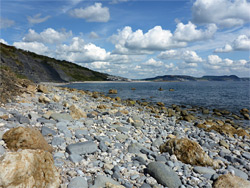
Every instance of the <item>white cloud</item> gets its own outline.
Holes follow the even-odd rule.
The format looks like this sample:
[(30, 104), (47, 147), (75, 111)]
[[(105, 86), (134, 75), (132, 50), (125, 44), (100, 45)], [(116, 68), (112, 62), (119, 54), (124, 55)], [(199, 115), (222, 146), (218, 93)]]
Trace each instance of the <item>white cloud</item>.
[(147, 33), (143, 33), (143, 31), (139, 29), (134, 32), (133, 32), (131, 27), (127, 26), (122, 30), (118, 30), (118, 34), (111, 36), (110, 40), (114, 44), (116, 49), (115, 49), (114, 53), (129, 54), (143, 54), (149, 53), (155, 51), (164, 50), (177, 47), (181, 47), (186, 46), (186, 42), (179, 42), (174, 40), (171, 31), (162, 29), (162, 27), (160, 26), (156, 26), (148, 31)]
[(214, 23), (222, 27), (231, 27), (239, 25), (250, 22), (249, 9), (250, 11), (250, 4), (248, 1), (244, 0), (196, 0), (196, 1), (193, 5), (192, 10), (193, 22), (201, 24)]
[(10, 27), (14, 25), (15, 23), (15, 21), (7, 19), (8, 18), (0, 18), (0, 29), (2, 29)]
[(70, 11), (70, 15), (73, 17), (86, 19), (85, 20), (88, 22), (108, 22), (110, 18), (109, 8), (105, 7), (102, 7), (102, 3), (95, 3), (94, 5), (84, 8), (75, 9)]
[(210, 24), (208, 25), (206, 30), (197, 30), (196, 27), (198, 27), (191, 22), (187, 22), (189, 23), (185, 25), (183, 23), (179, 23), (178, 22), (177, 27), (174, 33), (174, 38), (177, 40), (189, 42), (191, 41), (195, 41), (207, 39), (211, 38), (214, 34), (216, 32), (217, 28), (215, 24)]
[(23, 39), (24, 42), (38, 42), (54, 44), (55, 43), (59, 43), (64, 41), (71, 36), (72, 36), (72, 32), (71, 31), (67, 32), (63, 31), (60, 32), (55, 30), (51, 28), (47, 28), (47, 29), (43, 31), (40, 33), (35, 32), (35, 30), (31, 29), (30, 28), (28, 34), (25, 35)]
[(224, 71), (222, 70), (229, 70), (227, 71), (232, 72), (234, 70), (238, 70), (247, 71), (245, 70), (244, 70), (247, 64), (247, 61), (242, 59), (243, 60), (232, 60), (227, 58), (223, 59), (216, 55), (209, 55), (206, 61), (204, 61), (204, 64), (205, 68), (214, 70), (218, 70), (222, 72)]
[(91, 39), (95, 39), (99, 38), (99, 35), (95, 32), (92, 31), (89, 35), (89, 36)]
[(191, 51), (187, 50), (183, 51), (184, 50), (167, 50), (169, 51), (161, 52), (158, 56), (158, 58), (163, 59), (181, 60), (182, 60), (187, 63), (190, 64), (195, 63), (199, 63), (203, 61), (202, 58), (197, 55), (195, 51)]
[(109, 52), (107, 53), (105, 49), (99, 47), (91, 43), (85, 44), (84, 40), (78, 37), (74, 37), (72, 40), (72, 43), (69, 45), (64, 44), (62, 45), (57, 46), (56, 55), (57, 53), (57, 58), (61, 59), (65, 59), (72, 62), (76, 62), (81, 63), (88, 62), (101, 61), (105, 61), (109, 55), (110, 54)]
[(18, 48), (29, 51), (34, 52), (38, 54), (44, 55), (48, 55), (48, 47), (41, 43), (37, 42), (14, 42), (13, 45)]
[(8, 45), (8, 42), (7, 42), (3, 39), (0, 38), (0, 42), (4, 44)]
[(109, 62), (97, 61), (95, 62), (93, 62), (89, 64), (89, 67), (96, 70), (103, 70), (108, 69), (108, 68), (110, 64)]
[(42, 18), (41, 19), (41, 14), (40, 13), (33, 16), (34, 17), (28, 16), (27, 18), (29, 23), (32, 24), (36, 24), (44, 22), (50, 18), (50, 16), (46, 16)]
[(145, 62), (140, 65), (145, 65), (151, 67), (159, 67), (164, 65), (165, 64), (161, 61), (156, 61), (155, 59), (151, 58), (149, 59)]
[(250, 38), (248, 36), (244, 35), (241, 35), (237, 37), (231, 44), (227, 44), (222, 48), (218, 48), (213, 52), (219, 52), (217, 53), (236, 51), (249, 51), (250, 49)]

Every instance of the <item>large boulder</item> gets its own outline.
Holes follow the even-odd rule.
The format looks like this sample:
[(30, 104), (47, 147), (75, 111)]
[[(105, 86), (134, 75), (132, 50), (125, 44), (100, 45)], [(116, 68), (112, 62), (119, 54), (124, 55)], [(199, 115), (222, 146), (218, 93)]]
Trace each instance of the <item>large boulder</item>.
[(39, 131), (33, 128), (23, 127), (16, 127), (18, 128), (13, 128), (8, 131), (4, 134), (2, 138), (5, 142), (6, 143), (8, 148), (12, 150), (16, 151), (19, 149), (39, 149), (51, 152), (53, 151), (53, 149), (46, 141), (42, 135)]
[(165, 143), (160, 146), (160, 151), (163, 152), (168, 152), (168, 153), (176, 155), (177, 159), (187, 164), (202, 166), (213, 166), (216, 168), (220, 167), (219, 166), (219, 161), (215, 161), (208, 156), (197, 142), (189, 140), (188, 138), (180, 138), (182, 139), (176, 138), (172, 138)]
[(237, 176), (235, 176), (229, 173), (230, 174), (227, 174), (219, 176), (219, 178), (214, 182), (213, 187), (214, 188), (250, 188), (250, 182), (241, 178)]
[(31, 188), (35, 187), (44, 188), (55, 188), (59, 187), (60, 183), (60, 175), (55, 166), (52, 155), (48, 152), (41, 150), (31, 150), (27, 149), (19, 152), (7, 152), (4, 156), (0, 158), (0, 187), (20, 187)]

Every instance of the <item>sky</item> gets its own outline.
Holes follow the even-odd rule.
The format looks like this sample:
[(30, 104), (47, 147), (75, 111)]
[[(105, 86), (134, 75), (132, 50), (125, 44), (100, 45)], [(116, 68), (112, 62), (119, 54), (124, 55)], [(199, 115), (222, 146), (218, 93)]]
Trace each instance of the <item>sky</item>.
[(199, 77), (205, 75), (236, 75), (240, 77), (250, 77), (250, 1), (244, 0), (119, 0), (87, 0), (0, 0), (0, 42), (43, 55), (62, 60), (66, 60), (97, 71), (133, 79), (144, 78), (149, 78), (162, 75), (187, 75)]

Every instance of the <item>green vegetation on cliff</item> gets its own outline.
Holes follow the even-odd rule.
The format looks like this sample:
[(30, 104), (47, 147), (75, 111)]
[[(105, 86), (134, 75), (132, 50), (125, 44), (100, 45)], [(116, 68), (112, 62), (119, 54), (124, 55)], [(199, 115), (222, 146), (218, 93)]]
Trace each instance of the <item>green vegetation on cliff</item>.
[(20, 78), (27, 78), (35, 82), (60, 82), (83, 81), (102, 81), (107, 80), (108, 75), (99, 72), (93, 71), (89, 69), (67, 61), (56, 60), (56, 59), (41, 55), (36, 54), (32, 52), (30, 52), (0, 43), (1, 67), (8, 67)]

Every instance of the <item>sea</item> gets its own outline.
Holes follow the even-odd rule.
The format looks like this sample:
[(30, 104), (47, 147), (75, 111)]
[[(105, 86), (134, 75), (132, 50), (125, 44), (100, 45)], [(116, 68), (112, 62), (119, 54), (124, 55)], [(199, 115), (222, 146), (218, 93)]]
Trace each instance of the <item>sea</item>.
[[(110, 89), (115, 89), (119, 92), (116, 95), (112, 94), (111, 97), (115, 97), (118, 96), (122, 99), (143, 100), (154, 103), (159, 102), (163, 102), (167, 106), (171, 106), (172, 104), (189, 106), (193, 107), (203, 107), (207, 108), (211, 110), (215, 108), (218, 109), (225, 109), (238, 114), (241, 108), (246, 108), (250, 109), (250, 81), (188, 81), (186, 82), (115, 82), (81, 83), (74, 83), (66, 85), (64, 87), (74, 88), (82, 90), (95, 91), (101, 92), (106, 95), (110, 95), (108, 93)], [(163, 91), (158, 91), (160, 87)], [(170, 91), (171, 88), (175, 91)], [(133, 87), (136, 90), (132, 90)]]

